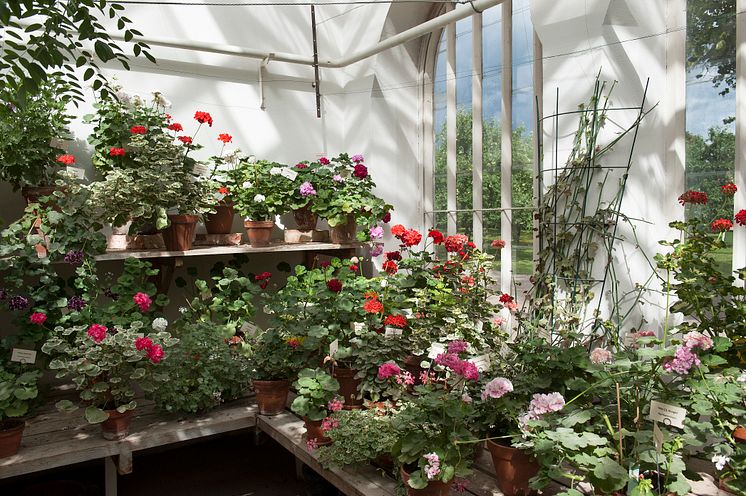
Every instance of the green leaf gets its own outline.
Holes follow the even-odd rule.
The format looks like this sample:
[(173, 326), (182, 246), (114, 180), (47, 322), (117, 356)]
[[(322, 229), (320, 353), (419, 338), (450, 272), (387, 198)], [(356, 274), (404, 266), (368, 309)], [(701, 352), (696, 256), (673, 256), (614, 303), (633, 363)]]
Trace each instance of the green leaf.
[(88, 422), (92, 424), (100, 423), (108, 419), (108, 414), (103, 410), (97, 407), (93, 406), (88, 406), (85, 411), (85, 417)]

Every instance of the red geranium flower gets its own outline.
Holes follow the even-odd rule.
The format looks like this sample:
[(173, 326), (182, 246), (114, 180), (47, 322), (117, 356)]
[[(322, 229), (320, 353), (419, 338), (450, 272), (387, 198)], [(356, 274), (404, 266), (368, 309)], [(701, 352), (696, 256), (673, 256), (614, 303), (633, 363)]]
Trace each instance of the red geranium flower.
[(159, 345), (152, 345), (147, 352), (147, 356), (153, 364), (157, 364), (163, 359), (164, 355), (163, 348)]
[(153, 343), (151, 339), (147, 337), (138, 337), (135, 341), (135, 348), (139, 351), (146, 350), (150, 349), (153, 345)]
[(220, 133), (217, 139), (225, 144), (232, 142), (233, 137), (230, 135), (226, 133)]
[(444, 240), (444, 236), (443, 235), (440, 231), (434, 229), (430, 229), (427, 236), (433, 239), (433, 243), (437, 245), (441, 244)]
[(99, 343), (105, 339), (107, 335), (107, 327), (100, 324), (92, 324), (87, 331), (88, 336), (92, 338), (95, 343)]
[(446, 237), (444, 242), (447, 252), (458, 252), (462, 250), (464, 245), (468, 240), (468, 236), (461, 234), (457, 234)]
[(396, 251), (391, 251), (393, 252), (386, 252), (385, 255), (386, 259), (389, 260), (399, 261), (403, 259), (400, 252)]
[(722, 232), (729, 231), (733, 226), (732, 221), (724, 218), (720, 218), (712, 222), (711, 226), (712, 232)]
[(221, 186), (218, 190), (219, 193), (224, 195), (228, 195), (229, 193), (229, 189), (225, 186)]
[(510, 295), (506, 293), (503, 293), (500, 297), (499, 301), (503, 303), (507, 303), (513, 301), (513, 297)]
[(173, 131), (178, 132), (183, 131), (183, 126), (179, 123), (173, 123), (168, 126), (168, 129)]
[(130, 132), (133, 134), (145, 134), (147, 133), (147, 129), (145, 126), (139, 125), (135, 125), (130, 128)]
[(46, 322), (47, 318), (46, 314), (41, 312), (35, 312), (30, 316), (29, 321), (32, 323), (38, 325), (42, 325)]
[(382, 303), (376, 298), (367, 299), (363, 307), (364, 311), (368, 312), (373, 314), (382, 312), (384, 308)]
[(418, 244), (422, 241), (422, 236), (419, 232), (414, 229), (407, 229), (401, 237), (404, 244), (410, 247)]
[(125, 156), (125, 149), (123, 148), (111, 147), (109, 153), (109, 155), (113, 157), (120, 156)]
[(742, 226), (746, 226), (746, 210), (742, 209), (735, 215), (735, 219), (736, 223)]
[(299, 169), (304, 169), (308, 167), (308, 165), (304, 163), (299, 163), (294, 166)]
[(737, 187), (734, 183), (730, 182), (727, 183), (720, 187), (722, 188), (721, 189), (722, 193), (728, 196), (733, 196), (737, 191)]
[(493, 248), (502, 249), (506, 246), (506, 242), (504, 240), (500, 239), (496, 239), (491, 242), (491, 245)]
[(187, 136), (180, 136), (179, 135), (178, 140), (187, 145), (192, 144), (193, 141), (191, 137)]
[(261, 289), (266, 289), (269, 283), (269, 279), (271, 278), (272, 274), (266, 271), (260, 274), (256, 275), (255, 276), (255, 282), (257, 282)]
[(397, 224), (392, 227), (391, 230), (392, 235), (398, 237), (402, 235), (406, 232), (406, 228), (402, 225), (401, 224)]
[(402, 329), (406, 327), (408, 323), (407, 319), (402, 315), (388, 315), (384, 321), (384, 325), (391, 326)]
[(361, 164), (356, 164), (354, 167), (353, 175), (361, 180), (366, 178), (368, 175), (367, 167), (365, 165)]
[(207, 123), (210, 127), (212, 126), (213, 122), (211, 115), (207, 112), (200, 111), (196, 111), (194, 117), (194, 119), (198, 121), (201, 124)]
[(681, 205), (690, 204), (705, 204), (709, 201), (706, 193), (693, 190), (689, 190), (679, 196), (678, 200)]
[(328, 289), (332, 292), (339, 293), (342, 289), (342, 282), (338, 279), (334, 278), (329, 280), (326, 284)]
[(63, 154), (65, 155), (61, 155), (56, 158), (57, 162), (64, 163), (62, 164), (70, 165), (75, 163), (75, 158), (73, 155), (69, 154)]
[(330, 164), (330, 160), (329, 159), (325, 157), (321, 157), (319, 160), (319, 163), (323, 165), (328, 165)]
[(146, 293), (138, 292), (133, 296), (133, 300), (139, 307), (142, 312), (148, 311), (152, 303), (151, 299)]
[(384, 271), (391, 275), (395, 275), (398, 271), (398, 267), (396, 263), (391, 260), (387, 260), (383, 263), (383, 267)]
[(164, 116), (167, 121), (169, 121), (173, 118), (172, 117), (170, 114), (165, 114), (165, 116)]
[(391, 218), (391, 214), (390, 212), (386, 212), (381, 219), (383, 223), (387, 223), (390, 222)]
[(357, 272), (359, 269), (358, 265), (352, 264), (349, 266), (349, 270), (353, 272)]

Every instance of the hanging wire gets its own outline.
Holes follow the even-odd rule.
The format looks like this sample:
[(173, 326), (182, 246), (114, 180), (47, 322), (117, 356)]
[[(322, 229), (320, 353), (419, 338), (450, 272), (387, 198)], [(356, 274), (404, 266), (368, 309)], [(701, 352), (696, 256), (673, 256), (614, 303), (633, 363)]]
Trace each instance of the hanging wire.
[(112, 3), (127, 5), (145, 5), (168, 6), (206, 6), (229, 7), (262, 6), (276, 7), (277, 6), (299, 6), (348, 5), (364, 5), (406, 3), (425, 3), (432, 4), (443, 3), (465, 5), (471, 3), (467, 0), (347, 0), (311, 1), (303, 1), (299, 2), (285, 1), (245, 2), (230, 2), (226, 3), (210, 2), (193, 2), (173, 0), (172, 1), (156, 0), (120, 0)]

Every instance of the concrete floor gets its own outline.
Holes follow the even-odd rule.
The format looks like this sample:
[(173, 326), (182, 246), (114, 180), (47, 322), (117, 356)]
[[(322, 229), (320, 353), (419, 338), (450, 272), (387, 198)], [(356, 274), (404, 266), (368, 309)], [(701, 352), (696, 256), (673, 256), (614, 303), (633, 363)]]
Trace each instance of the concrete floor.
[[(197, 442), (185, 443), (175, 448), (154, 450), (134, 454), (133, 473), (119, 477), (118, 496), (336, 496), (340, 494), (306, 466), (303, 481), (297, 479), (294, 456), (269, 438), (257, 447), (254, 443), (253, 432), (229, 434)], [(103, 496), (103, 462), (96, 461), (0, 481), (0, 496)]]

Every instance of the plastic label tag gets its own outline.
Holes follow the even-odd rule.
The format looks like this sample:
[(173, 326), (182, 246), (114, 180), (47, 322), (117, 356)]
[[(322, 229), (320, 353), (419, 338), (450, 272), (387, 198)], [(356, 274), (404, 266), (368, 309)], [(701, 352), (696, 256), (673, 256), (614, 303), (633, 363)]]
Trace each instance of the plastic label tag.
[(330, 342), (329, 351), (329, 355), (330, 357), (334, 357), (338, 350), (339, 346), (339, 344), (338, 339), (335, 339), (331, 344)]
[(12, 352), (11, 361), (20, 363), (31, 364), (35, 363), (36, 359), (37, 352), (33, 350), (22, 349), (18, 348), (13, 348)]
[(477, 368), (478, 372), (483, 372), (489, 370), (491, 365), (490, 359), (489, 355), (483, 355), (472, 358), (468, 360), (473, 363)]
[(665, 425), (683, 428), (683, 421), (686, 417), (686, 410), (680, 407), (666, 404), (653, 400), (651, 402), (649, 419), (653, 421), (659, 421)]
[(446, 348), (445, 344), (439, 343), (432, 343), (428, 353), (428, 358), (433, 359), (434, 359), (439, 355), (445, 353), (446, 349)]
[(387, 326), (385, 329), (385, 334), (383, 334), (387, 337), (398, 337), (402, 335), (403, 331), (402, 329)]
[(297, 178), (298, 174), (297, 172), (289, 168), (282, 168), (280, 174), (284, 177), (292, 181), (293, 181)]

